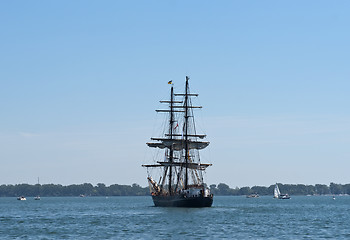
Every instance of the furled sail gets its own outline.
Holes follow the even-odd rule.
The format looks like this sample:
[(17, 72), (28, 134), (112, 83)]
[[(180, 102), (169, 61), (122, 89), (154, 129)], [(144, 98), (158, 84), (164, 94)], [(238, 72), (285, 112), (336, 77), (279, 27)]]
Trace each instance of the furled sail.
[[(202, 139), (206, 137), (206, 135), (202, 134), (189, 134), (186, 136), (191, 137), (198, 137)], [(172, 135), (168, 134), (165, 134), (165, 136), (180, 137), (184, 136), (182, 135), (184, 134), (170, 134)]]
[[(146, 144), (150, 147), (163, 149), (166, 148), (171, 148), (176, 151), (180, 151), (186, 148), (186, 141), (182, 139), (174, 139), (156, 138), (152, 138), (152, 140), (160, 141), (162, 142), (150, 142)], [(200, 150), (206, 148), (209, 144), (211, 142), (193, 141), (189, 140), (188, 139), (187, 144), (188, 149), (195, 149)]]
[[(163, 167), (172, 166), (185, 167), (186, 165), (186, 163), (182, 162), (158, 162), (158, 164), (142, 165), (144, 167)], [(205, 170), (207, 167), (212, 166), (212, 164), (200, 163), (187, 163), (187, 167), (191, 169), (201, 170)]]

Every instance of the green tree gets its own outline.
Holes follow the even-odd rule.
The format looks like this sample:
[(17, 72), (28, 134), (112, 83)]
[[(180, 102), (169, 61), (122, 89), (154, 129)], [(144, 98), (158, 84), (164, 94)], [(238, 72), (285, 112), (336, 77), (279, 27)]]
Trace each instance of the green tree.
[(331, 184), (330, 182), (330, 190), (331, 194), (343, 194), (343, 189), (341, 184), (336, 184), (332, 182)]
[(251, 187), (242, 187), (241, 189), (240, 187), (239, 193), (238, 191), (239, 195), (248, 195), (252, 193), (251, 189), (249, 188)]
[(316, 184), (315, 187), (315, 193), (320, 195), (329, 194), (330, 192), (330, 190), (328, 186), (323, 184)]
[(228, 185), (223, 183), (219, 183), (217, 189), (218, 187), (218, 194), (221, 195), (230, 195), (231, 193), (230, 189)]

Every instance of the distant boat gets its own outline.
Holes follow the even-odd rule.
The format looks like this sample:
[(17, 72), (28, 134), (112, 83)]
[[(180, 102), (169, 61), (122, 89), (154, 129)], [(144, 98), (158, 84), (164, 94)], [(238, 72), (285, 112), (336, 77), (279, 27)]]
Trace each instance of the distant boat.
[(80, 194), (79, 197), (85, 197), (85, 195), (84, 194)]
[(277, 183), (275, 184), (274, 193), (274, 198), (281, 199), (290, 199), (290, 196), (287, 194), (281, 194)]
[(38, 178), (38, 195), (33, 199), (36, 200), (41, 200), (40, 195), (40, 190), (39, 177)]
[(17, 197), (17, 200), (24, 201), (27, 199), (23, 196), (19, 196), (21, 197)]
[(259, 194), (255, 193), (256, 194), (251, 194), (246, 196), (246, 198), (259, 198)]
[(332, 198), (334, 201), (336, 199), (334, 195)]

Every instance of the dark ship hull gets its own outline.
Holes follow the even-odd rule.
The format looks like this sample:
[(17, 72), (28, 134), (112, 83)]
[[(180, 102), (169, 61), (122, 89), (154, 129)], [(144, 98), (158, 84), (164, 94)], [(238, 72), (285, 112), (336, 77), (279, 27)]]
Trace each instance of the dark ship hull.
[(153, 201), (156, 207), (177, 207), (192, 208), (196, 208), (211, 207), (213, 202), (213, 195), (205, 197), (204, 196), (186, 197), (182, 195), (170, 195), (172, 196), (166, 195), (155, 195), (157, 196), (152, 196)]

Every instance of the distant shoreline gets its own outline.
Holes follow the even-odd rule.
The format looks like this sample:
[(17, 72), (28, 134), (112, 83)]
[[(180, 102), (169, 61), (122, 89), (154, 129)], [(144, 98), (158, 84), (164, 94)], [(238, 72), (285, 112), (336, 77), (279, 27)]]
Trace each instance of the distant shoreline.
[[(113, 184), (107, 187), (104, 183), (99, 183), (94, 186), (88, 182), (83, 184), (75, 184), (64, 186), (60, 184), (36, 184), (32, 185), (28, 184), (0, 185), (0, 197), (6, 197), (31, 196), (54, 197), (77, 196), (150, 196), (149, 187), (142, 187), (135, 183), (131, 185), (125, 185)], [(330, 183), (329, 185), (321, 184), (310, 185), (298, 184), (282, 184), (278, 183), (281, 192), (291, 195), (350, 195), (350, 184), (340, 184)], [(263, 196), (273, 195), (274, 184), (268, 187), (263, 186), (243, 187), (230, 188), (227, 184), (221, 183), (217, 185), (212, 183), (209, 187), (214, 195), (223, 196), (239, 196), (252, 194), (256, 193)]]

